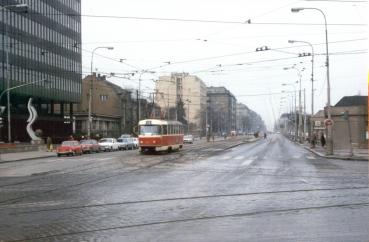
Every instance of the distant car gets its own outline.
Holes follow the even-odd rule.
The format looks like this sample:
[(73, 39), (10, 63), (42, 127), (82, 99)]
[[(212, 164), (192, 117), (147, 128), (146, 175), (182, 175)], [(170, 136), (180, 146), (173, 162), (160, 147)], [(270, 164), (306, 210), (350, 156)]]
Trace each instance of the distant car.
[(194, 139), (193, 135), (185, 135), (183, 138), (183, 143), (188, 143), (193, 144), (194, 140)]
[(62, 155), (82, 155), (82, 148), (81, 144), (77, 141), (63, 141), (61, 145), (57, 148), (57, 155), (58, 157)]
[(80, 143), (81, 144), (83, 153), (87, 153), (98, 152), (100, 151), (100, 147), (97, 141), (93, 139), (88, 139), (90, 140), (81, 140)]
[(118, 139), (120, 144), (121, 144), (125, 147), (123, 148), (127, 150), (131, 149), (131, 150), (135, 149), (135, 144), (133, 140), (133, 138), (129, 138), (127, 137), (125, 138), (120, 138)]
[(126, 150), (128, 147), (128, 142), (127, 138), (118, 138), (117, 141), (119, 146), (119, 150)]
[(119, 144), (115, 138), (102, 138), (104, 139), (100, 139), (98, 143), (100, 148), (100, 150), (105, 151), (112, 151), (119, 150)]

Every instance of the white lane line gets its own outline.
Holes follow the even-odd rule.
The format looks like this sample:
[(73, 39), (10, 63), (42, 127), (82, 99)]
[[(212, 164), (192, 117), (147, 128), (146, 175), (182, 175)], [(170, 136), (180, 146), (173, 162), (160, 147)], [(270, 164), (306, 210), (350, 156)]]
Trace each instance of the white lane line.
[(255, 160), (253, 159), (247, 159), (249, 160), (245, 160), (242, 164), (242, 166), (247, 166), (253, 162)]
[(223, 160), (227, 160), (231, 158), (230, 156), (224, 156), (219, 159)]
[(99, 161), (111, 160), (115, 158), (111, 157), (108, 157), (106, 158), (102, 158), (96, 159)]
[(306, 158), (311, 160), (315, 160), (316, 158), (312, 156), (306, 156)]
[(244, 156), (238, 156), (233, 159), (237, 160), (241, 160), (244, 159)]

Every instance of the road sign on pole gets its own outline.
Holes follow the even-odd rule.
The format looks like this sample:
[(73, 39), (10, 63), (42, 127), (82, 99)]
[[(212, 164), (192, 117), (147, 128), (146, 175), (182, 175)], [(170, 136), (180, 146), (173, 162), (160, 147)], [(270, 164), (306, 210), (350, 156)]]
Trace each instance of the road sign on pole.
[(332, 119), (328, 119), (324, 120), (324, 123), (326, 127), (329, 126), (333, 126), (334, 123)]
[(3, 112), (4, 112), (6, 107), (4, 106), (0, 106), (0, 116), (2, 116)]

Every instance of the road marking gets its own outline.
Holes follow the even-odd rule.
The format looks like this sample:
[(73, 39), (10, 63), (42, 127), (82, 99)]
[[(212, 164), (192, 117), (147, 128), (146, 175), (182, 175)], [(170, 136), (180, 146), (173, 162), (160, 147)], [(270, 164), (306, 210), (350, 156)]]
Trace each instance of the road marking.
[(242, 166), (246, 166), (250, 164), (255, 160), (253, 159), (247, 159), (249, 160), (245, 160), (242, 164)]
[(219, 159), (223, 160), (227, 160), (231, 158), (230, 156), (224, 156)]
[(99, 158), (98, 161), (102, 161), (115, 159), (112, 157), (108, 157), (106, 158)]
[(311, 160), (315, 160), (316, 158), (312, 156), (307, 156), (306, 158)]

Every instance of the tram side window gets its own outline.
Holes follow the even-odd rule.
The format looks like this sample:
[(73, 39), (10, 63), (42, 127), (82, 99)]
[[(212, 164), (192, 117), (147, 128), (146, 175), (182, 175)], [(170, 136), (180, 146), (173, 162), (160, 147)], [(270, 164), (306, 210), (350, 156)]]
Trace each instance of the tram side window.
[(168, 134), (168, 128), (167, 130), (168, 126), (167, 125), (163, 125), (162, 128), (162, 134), (164, 135)]

